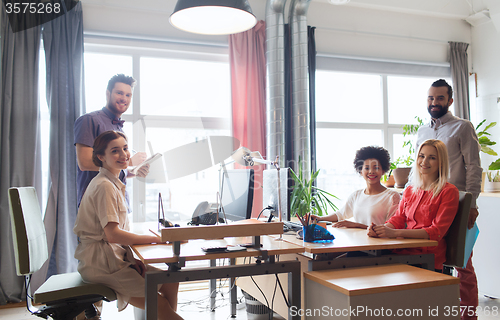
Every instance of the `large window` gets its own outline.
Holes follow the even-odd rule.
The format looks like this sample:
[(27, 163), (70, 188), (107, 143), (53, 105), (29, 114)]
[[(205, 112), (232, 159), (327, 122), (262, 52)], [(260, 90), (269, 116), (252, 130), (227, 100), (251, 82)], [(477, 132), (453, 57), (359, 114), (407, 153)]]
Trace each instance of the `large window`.
[[(85, 75), (87, 112), (100, 109), (105, 105), (107, 81), (115, 74), (122, 73), (132, 76), (138, 81), (133, 93), (133, 102), (128, 110), (122, 117), (125, 121), (124, 130), (128, 137), (132, 151), (145, 151), (148, 155), (165, 152), (184, 145), (202, 140), (214, 135), (230, 136), (230, 78), (227, 48), (209, 48), (210, 52), (204, 54), (202, 48), (192, 52), (171, 50), (167, 43), (164, 50), (146, 48), (142, 45), (128, 48), (108, 46), (86, 43), (85, 52)], [(153, 221), (157, 218), (159, 194), (161, 194), (166, 217), (171, 220), (185, 219), (190, 217), (199, 202), (204, 201), (215, 202), (218, 189), (218, 165), (174, 180), (168, 178), (163, 157), (152, 165), (147, 179), (127, 179), (127, 188), (132, 201), (132, 220), (137, 221)]]
[(392, 76), (388, 75), (339, 72), (328, 70), (317, 70), (316, 75), (317, 167), (321, 170), (317, 185), (342, 199), (335, 204), (341, 205), (353, 191), (365, 187), (365, 182), (355, 170), (353, 163), (356, 150), (364, 146), (375, 145), (384, 147), (390, 152), (392, 161), (405, 154), (406, 150), (402, 148), (404, 141), (408, 139), (402, 135), (402, 124), (417, 124), (416, 115), (427, 122), (429, 118), (427, 110), (427, 91), (432, 82), (438, 78), (432, 77)]

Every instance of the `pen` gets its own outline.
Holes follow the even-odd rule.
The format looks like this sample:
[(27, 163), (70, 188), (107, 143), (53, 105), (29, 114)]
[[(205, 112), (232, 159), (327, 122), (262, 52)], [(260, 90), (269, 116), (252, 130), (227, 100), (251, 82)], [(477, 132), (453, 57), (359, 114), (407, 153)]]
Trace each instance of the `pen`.
[(149, 231), (158, 237), (161, 238), (161, 236), (157, 233), (151, 229), (149, 229)]

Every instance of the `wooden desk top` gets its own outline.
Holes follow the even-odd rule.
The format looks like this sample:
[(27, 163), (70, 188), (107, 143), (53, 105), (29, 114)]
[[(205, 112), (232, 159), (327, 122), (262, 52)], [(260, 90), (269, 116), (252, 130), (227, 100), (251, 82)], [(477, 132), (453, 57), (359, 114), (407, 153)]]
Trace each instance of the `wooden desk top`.
[[(259, 256), (261, 252), (257, 249), (249, 248), (245, 251), (226, 252), (216, 253), (206, 253), (200, 248), (208, 246), (222, 246), (252, 243), (254, 237), (239, 237), (235, 238), (228, 238), (217, 240), (190, 240), (189, 242), (181, 244), (180, 256), (187, 261), (216, 259), (223, 258), (233, 258)], [(173, 255), (173, 244), (149, 244), (145, 245), (135, 245), (131, 246), (132, 249), (144, 263), (173, 263), (178, 262), (178, 258)], [(266, 236), (262, 236), (261, 239), (262, 246), (261, 250), (266, 250), (268, 255), (275, 255), (299, 253), (304, 252), (304, 246), (298, 245), (285, 241), (280, 241), (273, 237)]]
[(414, 267), (409, 265), (395, 264), (389, 265), (362, 267), (343, 269), (325, 270), (308, 272), (304, 272), (304, 277), (349, 296), (353, 296), (404, 290), (449, 285), (457, 285), (461, 282), (458, 278), (420, 268)]
[(283, 222), (275, 222), (267, 223), (254, 219), (236, 221), (230, 224), (206, 225), (182, 227), (166, 228), (161, 228), (161, 235), (162, 241), (166, 241), (171, 242), (178, 241), (202, 239), (214, 239), (230, 237), (251, 236), (258, 236), (283, 233)]
[(334, 228), (328, 225), (328, 230), (336, 237), (332, 242), (322, 243), (315, 243), (305, 242), (301, 239), (297, 239), (295, 234), (283, 234), (283, 239), (288, 242), (298, 245), (304, 246), (306, 252), (314, 254), (327, 253), (371, 250), (394, 249), (421, 247), (426, 247), (437, 246), (438, 241), (422, 239), (400, 239), (372, 238), (367, 236), (367, 232), (365, 229), (347, 228)]

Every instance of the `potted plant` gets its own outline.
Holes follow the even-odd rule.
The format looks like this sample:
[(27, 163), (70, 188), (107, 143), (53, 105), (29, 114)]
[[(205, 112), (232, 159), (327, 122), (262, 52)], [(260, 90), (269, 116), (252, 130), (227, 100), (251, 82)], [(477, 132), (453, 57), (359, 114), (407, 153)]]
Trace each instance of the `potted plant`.
[[(314, 185), (314, 182), (317, 178), (320, 170), (311, 173), (311, 177), (309, 180), (305, 177), (302, 170), (303, 165), (299, 158), (299, 165), (298, 176), (291, 168), (290, 172), (294, 182), (292, 189), (290, 206), (291, 214), (296, 216), (305, 228), (310, 222), (308, 214), (312, 214), (320, 216), (327, 212), (328, 206), (335, 211), (339, 209), (335, 205), (329, 198), (330, 197), (338, 199), (336, 196)], [(304, 240), (306, 237), (304, 234)]]
[(395, 187), (399, 188), (403, 188), (406, 184), (411, 170), (411, 167), (414, 161), (415, 157), (414, 158), (415, 149), (413, 145), (413, 137), (418, 131), (419, 127), (423, 125), (423, 120), (416, 115), (417, 124), (407, 124), (402, 126), (403, 130), (403, 136), (409, 138), (403, 144), (403, 149), (407, 148), (407, 155), (399, 157), (395, 162), (396, 167), (393, 171), (395, 182)]
[[(488, 171), (483, 173), (484, 192), (500, 192), (500, 176), (498, 170), (500, 170), (500, 158), (491, 163), (488, 167)], [(484, 118), (475, 128), (481, 148), (481, 152), (485, 153), (489, 155), (497, 156), (498, 154), (490, 147), (497, 144), (496, 142), (491, 140), (488, 136), (492, 135), (487, 131), (492, 127), (496, 126), (497, 122), (492, 122), (485, 126), (485, 128), (480, 130), (479, 128), (487, 121)]]
[(383, 175), (381, 179), (383, 184), (387, 187), (394, 187), (395, 185), (395, 181), (394, 176), (392, 173), (395, 168), (396, 170), (396, 166), (397, 162), (390, 162), (390, 167), (388, 172)]

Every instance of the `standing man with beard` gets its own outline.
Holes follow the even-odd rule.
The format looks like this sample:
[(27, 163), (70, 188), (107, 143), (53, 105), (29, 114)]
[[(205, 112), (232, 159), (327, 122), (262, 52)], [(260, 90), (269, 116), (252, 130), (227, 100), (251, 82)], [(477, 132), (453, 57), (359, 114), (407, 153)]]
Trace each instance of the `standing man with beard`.
[[(455, 185), (459, 190), (472, 193), (473, 199), (469, 215), (468, 228), (472, 228), (479, 213), (475, 202), (481, 191), (482, 169), (480, 163), (480, 146), (475, 129), (471, 122), (454, 116), (448, 110), (453, 101), (453, 89), (445, 80), (439, 79), (432, 84), (428, 92), (428, 111), (432, 118), (429, 124), (420, 127), (417, 134), (416, 150), (426, 139), (437, 139), (443, 141), (447, 147), (449, 156), (450, 174), (449, 182)], [(472, 253), (465, 268), (456, 268), (460, 281), (460, 289), (461, 307), (463, 311), (461, 319), (477, 319), (476, 312), (478, 304), (478, 292), (476, 275), (472, 263)]]
[[(89, 183), (98, 174), (99, 168), (92, 161), (93, 144), (96, 137), (105, 131), (112, 130), (123, 132), (123, 126), (124, 120), (121, 120), (121, 115), (126, 112), (129, 107), (132, 98), (133, 88), (137, 81), (132, 77), (121, 74), (117, 74), (108, 81), (106, 96), (107, 105), (100, 110), (88, 113), (81, 116), (75, 121), (74, 130), (74, 135), (78, 166), (77, 179), (77, 185), (78, 207)], [(135, 166), (143, 162), (146, 158), (146, 153), (140, 152), (134, 155), (131, 159), (131, 166)], [(122, 170), (119, 177), (122, 182), (126, 185), (126, 178), (134, 175), (125, 170)], [(149, 166), (145, 166), (139, 170), (137, 176), (145, 177), (147, 175)], [(127, 205), (129, 202), (128, 194), (126, 194)]]

